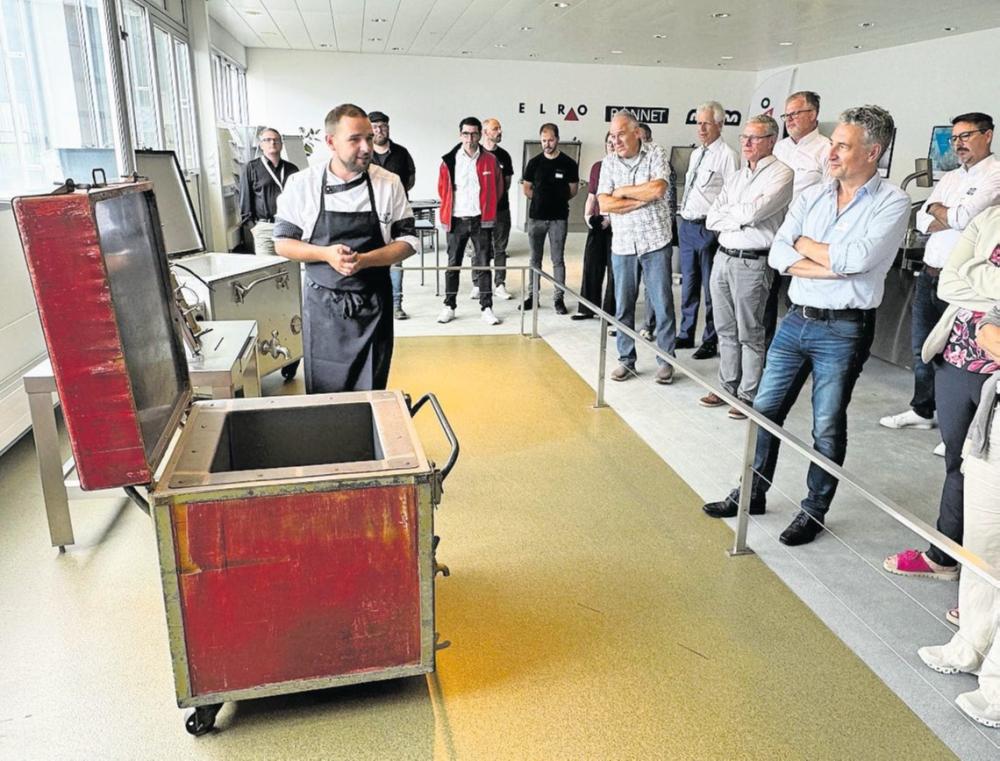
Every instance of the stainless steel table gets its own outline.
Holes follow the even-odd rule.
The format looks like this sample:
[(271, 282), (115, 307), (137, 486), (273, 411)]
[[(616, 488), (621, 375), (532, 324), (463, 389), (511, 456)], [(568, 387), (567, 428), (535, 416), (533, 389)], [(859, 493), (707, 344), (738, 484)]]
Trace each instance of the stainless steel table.
[[(115, 497), (122, 495), (118, 489), (83, 491), (75, 474), (75, 464), (72, 457), (64, 463), (61, 458), (52, 394), (57, 391), (50, 362), (46, 359), (27, 372), (22, 379), (29, 403), (29, 409), (51, 542), (62, 550), (75, 542), (69, 508), (69, 500)], [(257, 326), (254, 320), (202, 322), (210, 331), (202, 336), (203, 349), (199, 357), (188, 356), (189, 370), (193, 387), (210, 388), (213, 398), (232, 398), (239, 389), (247, 397), (260, 395), (260, 383), (257, 359)]]

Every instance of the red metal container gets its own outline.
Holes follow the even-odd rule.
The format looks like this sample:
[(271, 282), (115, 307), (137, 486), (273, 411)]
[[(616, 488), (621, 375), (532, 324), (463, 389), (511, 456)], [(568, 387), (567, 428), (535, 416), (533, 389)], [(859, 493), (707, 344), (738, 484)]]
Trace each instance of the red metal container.
[[(435, 666), (434, 577), (437, 572), (432, 516), (445, 478), (458, 456), (458, 443), (436, 399), (428, 394), (411, 408), (403, 393), (389, 391), (198, 402), (192, 404), (178, 313), (172, 299), (155, 201), (149, 182), (58, 195), (18, 198), (14, 205), (71, 442), (84, 489), (147, 485), (155, 527), (178, 706), (195, 708), (185, 724), (194, 735), (208, 731), (222, 702), (431, 672)], [(427, 400), (431, 403), (453, 448), (448, 463), (440, 470), (426, 458), (411, 419)]]

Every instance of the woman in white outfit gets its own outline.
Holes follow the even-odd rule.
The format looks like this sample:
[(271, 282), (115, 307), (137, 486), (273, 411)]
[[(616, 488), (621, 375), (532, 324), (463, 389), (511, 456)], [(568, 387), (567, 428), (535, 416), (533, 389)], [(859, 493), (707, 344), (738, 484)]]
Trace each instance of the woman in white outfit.
[[(927, 666), (942, 673), (979, 672), (979, 689), (958, 696), (955, 703), (978, 723), (1000, 729), (1000, 590), (973, 573), (962, 573), (959, 590), (960, 629), (946, 645), (919, 648), (918, 654)], [(1000, 568), (1000, 410), (1000, 372), (996, 372), (984, 383), (981, 401), (964, 447), (964, 547), (980, 557), (995, 569)], [(996, 305), (978, 324), (977, 343), (995, 360), (1000, 362), (1000, 305)]]

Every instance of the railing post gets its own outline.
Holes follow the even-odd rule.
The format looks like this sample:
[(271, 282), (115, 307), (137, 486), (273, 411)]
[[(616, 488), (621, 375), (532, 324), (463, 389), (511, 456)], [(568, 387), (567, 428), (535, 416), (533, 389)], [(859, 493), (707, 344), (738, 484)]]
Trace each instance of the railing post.
[(606, 372), (607, 338), (608, 340), (608, 323), (602, 314), (600, 322), (600, 334), (597, 387), (595, 408), (607, 407), (604, 396)]
[(739, 491), (739, 499), (735, 537), (733, 549), (727, 553), (731, 556), (754, 554), (746, 542), (749, 520), (749, 510), (752, 492), (754, 472), (753, 467), (758, 429), (757, 423), (749, 418), (746, 436), (742, 474)]
[(540, 282), (541, 278), (535, 272), (533, 267), (531, 274), (532, 284), (532, 338), (538, 338), (538, 313), (540, 306), (539, 302), (540, 288)]
[(521, 285), (519, 298), (522, 300), (522, 304), (519, 309), (520, 315), (520, 335), (524, 335), (525, 329), (524, 323), (525, 317), (523, 306), (523, 301), (525, 297), (526, 290), (525, 283), (525, 275), (526, 271), (523, 267), (520, 271), (521, 277)]

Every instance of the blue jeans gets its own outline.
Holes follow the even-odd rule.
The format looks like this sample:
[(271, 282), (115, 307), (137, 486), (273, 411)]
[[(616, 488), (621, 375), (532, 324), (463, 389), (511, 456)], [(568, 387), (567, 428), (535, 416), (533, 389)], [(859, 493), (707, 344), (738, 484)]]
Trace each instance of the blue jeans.
[(402, 304), (403, 269), (401, 264), (390, 266), (390, 275), (392, 287), (392, 301), (394, 308), (399, 308)]
[[(783, 424), (807, 378), (812, 374), (813, 448), (838, 464), (843, 464), (847, 445), (847, 410), (855, 384), (868, 357), (874, 334), (875, 310), (864, 311), (858, 319), (806, 319), (799, 307), (793, 307), (779, 324), (766, 358), (766, 364), (753, 408), (779, 425)], [(762, 501), (773, 479), (779, 450), (779, 440), (761, 428), (758, 433), (754, 461), (754, 476), (751, 497), (753, 501)], [(800, 503), (803, 510), (822, 521), (834, 497), (838, 483), (837, 479), (814, 464), (810, 464), (807, 477), (808, 496)]]
[(706, 228), (704, 221), (694, 222), (681, 219), (679, 223), (679, 243), (682, 279), (681, 292), (681, 323), (679, 331), (680, 338), (695, 341), (699, 306), (703, 296), (705, 304), (705, 325), (701, 343), (710, 343), (717, 340), (713, 317), (710, 283), (713, 262), (718, 246), (718, 234)]
[(916, 276), (912, 305), (911, 341), (913, 354), (914, 394), (910, 402), (911, 408), (919, 415), (926, 418), (933, 418), (936, 409), (935, 398), (935, 366), (931, 363), (924, 363), (921, 358), (922, 347), (928, 336), (945, 311), (948, 304), (939, 299), (936, 294), (939, 278), (923, 270)]
[[(674, 355), (676, 339), (674, 305), (671, 284), (671, 259), (672, 247), (668, 245), (660, 249), (638, 255), (625, 255), (611, 254), (616, 306), (616, 318), (630, 328), (635, 328), (635, 307), (638, 296), (640, 273), (644, 281), (648, 306), (654, 312), (656, 320), (656, 345), (669, 354)], [(620, 330), (617, 336), (617, 346), (620, 364), (632, 368), (636, 365), (635, 341)], [(657, 357), (658, 364), (666, 364), (661, 358)]]

